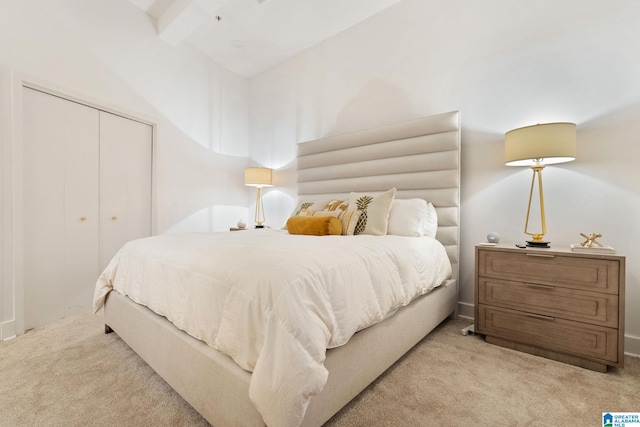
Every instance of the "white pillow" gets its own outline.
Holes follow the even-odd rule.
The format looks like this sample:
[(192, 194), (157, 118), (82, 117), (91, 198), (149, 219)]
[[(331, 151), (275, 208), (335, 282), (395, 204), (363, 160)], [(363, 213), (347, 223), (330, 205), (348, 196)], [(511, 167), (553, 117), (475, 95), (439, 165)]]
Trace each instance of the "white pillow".
[(393, 235), (419, 237), (423, 235), (427, 225), (428, 208), (428, 204), (425, 200), (416, 198), (417, 199), (394, 199), (390, 210), (387, 234)]
[(436, 237), (438, 226), (438, 220), (437, 213), (435, 208), (431, 202), (427, 202), (427, 213), (423, 235), (434, 238)]
[(349, 206), (349, 210), (358, 210), (362, 212), (355, 229), (354, 234), (386, 235), (388, 226), (389, 212), (397, 190), (393, 188), (384, 192), (360, 193), (350, 193)]

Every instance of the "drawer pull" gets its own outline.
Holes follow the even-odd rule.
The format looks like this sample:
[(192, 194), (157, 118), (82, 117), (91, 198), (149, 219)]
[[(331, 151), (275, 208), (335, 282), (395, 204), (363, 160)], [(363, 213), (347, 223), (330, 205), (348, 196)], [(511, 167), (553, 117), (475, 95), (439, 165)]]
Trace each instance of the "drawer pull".
[(543, 315), (526, 312), (525, 311), (525, 316), (537, 319), (550, 321), (554, 321), (555, 319), (554, 317)]
[(528, 253), (525, 255), (532, 257), (549, 258), (555, 258), (555, 256), (554, 255), (542, 254)]
[(555, 287), (550, 285), (546, 285), (536, 284), (527, 283), (526, 286), (531, 288), (543, 290), (551, 290), (549, 291), (555, 290)]

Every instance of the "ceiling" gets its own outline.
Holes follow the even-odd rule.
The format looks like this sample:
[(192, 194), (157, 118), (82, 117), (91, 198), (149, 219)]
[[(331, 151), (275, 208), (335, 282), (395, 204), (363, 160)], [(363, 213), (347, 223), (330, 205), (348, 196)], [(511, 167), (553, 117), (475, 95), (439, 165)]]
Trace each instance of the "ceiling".
[(226, 68), (241, 75), (249, 77), (261, 72), (401, 1), (397, 0), (128, 0), (146, 13), (155, 21), (158, 36), (171, 45), (190, 44)]

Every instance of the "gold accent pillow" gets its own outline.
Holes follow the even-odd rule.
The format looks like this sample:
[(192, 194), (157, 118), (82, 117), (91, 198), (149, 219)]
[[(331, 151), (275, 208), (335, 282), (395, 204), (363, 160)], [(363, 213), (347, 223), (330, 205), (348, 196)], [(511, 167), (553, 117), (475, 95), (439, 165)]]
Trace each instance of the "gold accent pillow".
[[(316, 201), (299, 201), (290, 216), (298, 216), (303, 209), (314, 210), (321, 210), (325, 209), (329, 200), (318, 200)], [(281, 228), (287, 229), (286, 221)]]
[[(339, 209), (335, 210), (324, 210), (318, 211), (305, 209), (301, 209), (298, 216), (326, 216), (335, 217), (339, 219), (342, 225), (342, 235), (353, 235), (358, 221), (362, 212), (358, 211), (346, 210)], [(346, 202), (344, 206), (346, 207)]]
[(293, 216), (288, 219), (287, 224), (287, 229), (290, 234), (314, 235), (318, 236), (329, 235), (340, 235), (342, 231), (342, 224), (335, 216)]
[(330, 211), (346, 211), (348, 208), (348, 200), (333, 199), (329, 201), (324, 209)]

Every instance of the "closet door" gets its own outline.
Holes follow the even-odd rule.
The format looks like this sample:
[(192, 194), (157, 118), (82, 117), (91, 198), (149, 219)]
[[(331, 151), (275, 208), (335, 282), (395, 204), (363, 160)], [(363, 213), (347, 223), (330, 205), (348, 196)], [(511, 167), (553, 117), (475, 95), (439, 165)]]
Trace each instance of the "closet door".
[(99, 187), (99, 137), (96, 133), (100, 113), (96, 110), (73, 102), (66, 101), (67, 121), (65, 155), (65, 246), (65, 317), (84, 312), (91, 308), (99, 264), (99, 195), (97, 191)]
[(98, 111), (94, 109), (31, 89), (23, 88), (23, 278), (25, 309), (25, 328), (30, 329), (73, 314), (87, 310), (90, 306), (98, 268)]
[(100, 111), (100, 270), (104, 269), (112, 257), (127, 241), (151, 235), (151, 224), (152, 132), (152, 126), (116, 115)]

